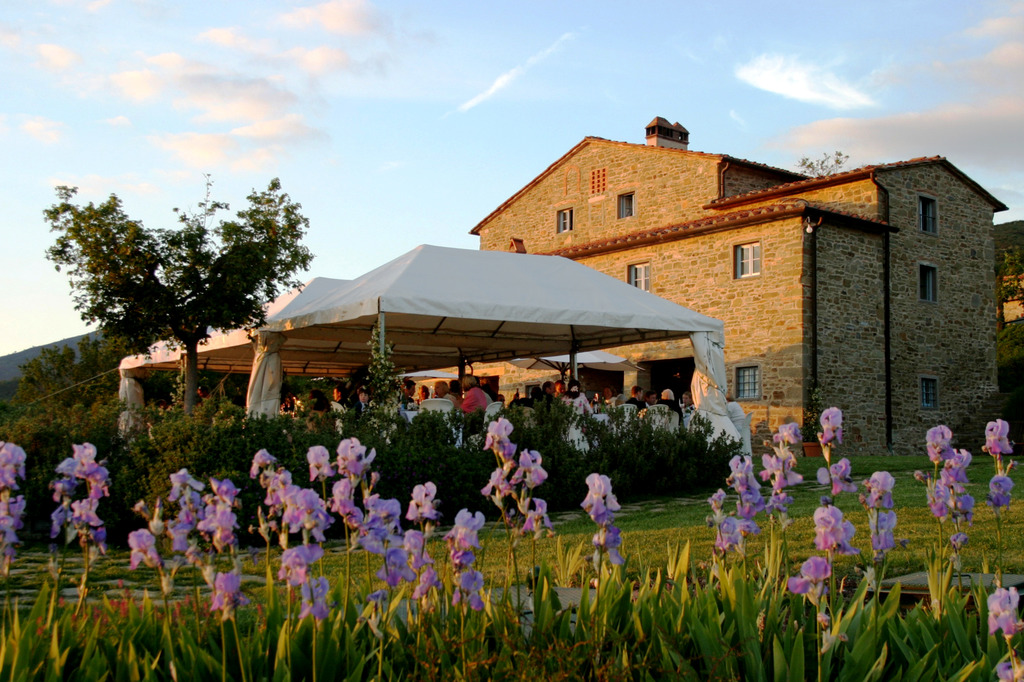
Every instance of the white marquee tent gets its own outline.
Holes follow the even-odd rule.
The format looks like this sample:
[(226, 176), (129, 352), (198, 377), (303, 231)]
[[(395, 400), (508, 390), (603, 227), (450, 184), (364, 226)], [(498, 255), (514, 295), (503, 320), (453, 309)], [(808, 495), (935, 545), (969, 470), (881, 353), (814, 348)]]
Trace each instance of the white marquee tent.
[[(692, 388), (695, 403), (721, 432), (739, 438), (725, 408), (724, 324), (579, 264), (559, 257), (459, 249), (423, 245), (352, 281), (315, 279), (300, 293), (293, 292), (272, 303), (266, 326), (251, 334), (241, 330), (217, 335), (199, 347), (200, 367), (222, 371), (250, 371), (249, 413), (275, 414), (278, 408), (281, 374), (340, 375), (368, 362), (372, 326), (381, 324), (396, 367), (410, 371), (605, 348), (621, 345), (689, 337), (694, 347), (695, 370)], [(125, 381), (141, 369), (177, 367), (179, 353), (157, 346), (149, 356), (128, 357), (120, 364)]]

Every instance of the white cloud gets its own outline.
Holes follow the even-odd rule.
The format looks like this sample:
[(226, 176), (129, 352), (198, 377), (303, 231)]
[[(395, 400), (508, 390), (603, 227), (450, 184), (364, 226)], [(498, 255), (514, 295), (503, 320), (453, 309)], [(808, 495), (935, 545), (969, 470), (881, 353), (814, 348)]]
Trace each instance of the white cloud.
[(319, 75), (348, 68), (352, 62), (350, 55), (345, 50), (323, 46), (310, 49), (299, 47), (284, 52), (285, 56), (295, 61), (302, 70), (313, 75)]
[(81, 60), (80, 56), (72, 50), (56, 44), (41, 44), (36, 47), (37, 54), (40, 56), (42, 66), (47, 69), (53, 71), (63, 71), (73, 66)]
[(17, 30), (4, 23), (0, 23), (0, 44), (8, 48), (13, 49), (18, 48), (21, 43), (21, 35)]
[(747, 124), (745, 120), (736, 111), (731, 109), (729, 113), (730, 118), (741, 126), (741, 127), (746, 128)]
[(30, 118), (20, 125), (21, 130), (33, 138), (45, 144), (54, 144), (60, 141), (64, 126), (62, 123), (43, 118), (38, 116)]
[(562, 35), (550, 46), (527, 59), (525, 63), (515, 67), (497, 77), (489, 88), (459, 106), (457, 110), (464, 113), (490, 98), (495, 94), (505, 88), (529, 69), (557, 50), (565, 42), (574, 38), (574, 34), (570, 32)]
[(300, 140), (320, 136), (320, 132), (306, 124), (303, 117), (298, 114), (290, 114), (282, 118), (273, 120), (263, 120), (247, 126), (236, 128), (231, 131), (232, 135), (245, 138), (271, 140)]
[(891, 116), (864, 119), (838, 118), (819, 121), (792, 129), (774, 145), (801, 153), (823, 149), (840, 149), (862, 163), (874, 163), (937, 155), (945, 156), (955, 163), (974, 164), (997, 170), (1020, 169), (1020, 150), (1024, 148), (1024, 130), (1019, 123), (1024, 117), (1024, 97), (1006, 98), (966, 104), (950, 104), (928, 111), (903, 113)]
[(137, 101), (143, 101), (156, 97), (163, 89), (164, 85), (163, 78), (151, 70), (141, 70), (125, 71), (111, 75), (110, 80), (125, 97)]
[(131, 120), (125, 116), (122, 115), (111, 118), (105, 119), (104, 122), (113, 127), (128, 127), (132, 126)]
[(737, 78), (757, 88), (803, 102), (820, 105), (839, 110), (868, 107), (876, 104), (872, 98), (821, 66), (803, 63), (795, 57), (764, 54), (736, 67), (735, 74)]
[(190, 133), (156, 135), (149, 138), (155, 146), (166, 151), (170, 152), (187, 165), (199, 168), (206, 169), (225, 163), (229, 157), (238, 151), (239, 145), (237, 140), (226, 134), (205, 134), (189, 132)]
[(313, 6), (300, 8), (292, 12), (281, 15), (280, 19), (284, 24), (302, 28), (313, 25), (335, 34), (355, 36), (366, 35), (379, 32), (383, 27), (383, 20), (374, 7), (364, 0), (333, 0)]
[(215, 28), (204, 32), (198, 36), (199, 40), (212, 43), (224, 47), (242, 50), (247, 52), (263, 54), (270, 53), (273, 49), (271, 42), (266, 40), (258, 41), (249, 39), (237, 28)]

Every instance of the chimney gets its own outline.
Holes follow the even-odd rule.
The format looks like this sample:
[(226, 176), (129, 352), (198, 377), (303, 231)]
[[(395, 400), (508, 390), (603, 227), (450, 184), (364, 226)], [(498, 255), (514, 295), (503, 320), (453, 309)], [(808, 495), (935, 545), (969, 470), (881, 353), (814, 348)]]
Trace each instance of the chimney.
[(687, 150), (689, 133), (684, 127), (677, 122), (672, 124), (662, 117), (657, 117), (646, 126), (646, 146), (653, 146)]

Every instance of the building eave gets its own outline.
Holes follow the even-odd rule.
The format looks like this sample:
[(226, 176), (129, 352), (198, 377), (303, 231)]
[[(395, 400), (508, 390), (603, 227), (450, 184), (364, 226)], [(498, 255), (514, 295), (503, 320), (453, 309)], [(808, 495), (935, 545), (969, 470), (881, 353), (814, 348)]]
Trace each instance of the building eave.
[(801, 199), (789, 203), (777, 204), (712, 216), (674, 225), (651, 229), (548, 251), (540, 254), (566, 257), (572, 259), (588, 257), (685, 239), (698, 236), (793, 218), (807, 218), (813, 221), (821, 219), (829, 224), (840, 225), (875, 234), (899, 231), (884, 222), (826, 208)]

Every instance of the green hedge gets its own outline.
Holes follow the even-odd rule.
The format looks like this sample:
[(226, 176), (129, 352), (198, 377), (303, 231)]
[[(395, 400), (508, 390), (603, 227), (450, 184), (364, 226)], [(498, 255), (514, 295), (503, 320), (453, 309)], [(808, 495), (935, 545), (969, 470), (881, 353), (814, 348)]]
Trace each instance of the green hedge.
[[(122, 439), (117, 430), (118, 405), (111, 401), (88, 408), (3, 410), (0, 414), (0, 439), (20, 444), (28, 454), (25, 491), (31, 528), (39, 534), (48, 531), (53, 504), (47, 487), (57, 464), (70, 454), (73, 443), (93, 442), (111, 472), (111, 498), (102, 503), (100, 515), (107, 522), (111, 540), (116, 542), (139, 524), (131, 509), (140, 498), (151, 503), (170, 492), (169, 475), (185, 467), (198, 479), (229, 477), (242, 491), (243, 506), (239, 521), (244, 531), (256, 522), (254, 515), (264, 493), (248, 474), (254, 453), (264, 447), (292, 472), (295, 485), (310, 486), (306, 453), (312, 445), (323, 445), (333, 452), (341, 438), (355, 437), (378, 453), (372, 468), (381, 475), (377, 490), (382, 496), (408, 500), (414, 485), (430, 480), (436, 484), (444, 518), (450, 521), (461, 507), (493, 514), (497, 512), (480, 493), (496, 463), (492, 453), (482, 449), (486, 427), (481, 415), (422, 413), (409, 426), (400, 415), (369, 415), (357, 420), (355, 413), (248, 419), (243, 409), (224, 401), (206, 401), (190, 418), (179, 411), (146, 410), (139, 415), (142, 425), (130, 440)], [(690, 431), (671, 432), (652, 428), (648, 422), (613, 414), (607, 424), (576, 415), (568, 406), (556, 403), (541, 405), (532, 413), (512, 407), (502, 414), (514, 424), (512, 439), (519, 447), (539, 451), (550, 477), (536, 493), (547, 501), (551, 510), (576, 508), (586, 493), (585, 476), (594, 471), (610, 476), (621, 501), (647, 496), (694, 493), (728, 474), (728, 460), (740, 451), (737, 443), (720, 439), (708, 443), (706, 426)], [(585, 435), (586, 447), (578, 448), (565, 437), (573, 425)]]

